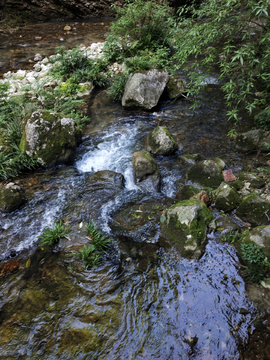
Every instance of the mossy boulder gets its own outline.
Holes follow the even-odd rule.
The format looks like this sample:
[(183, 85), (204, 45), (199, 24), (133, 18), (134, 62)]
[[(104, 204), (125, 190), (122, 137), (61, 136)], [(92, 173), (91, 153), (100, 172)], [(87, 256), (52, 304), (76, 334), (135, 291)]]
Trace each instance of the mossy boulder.
[(146, 136), (145, 140), (145, 144), (146, 150), (155, 155), (169, 155), (175, 152), (178, 148), (176, 141), (173, 138), (167, 129), (163, 127), (159, 126), (158, 126)]
[(185, 185), (180, 188), (176, 195), (176, 199), (181, 200), (187, 200), (189, 199), (193, 196), (199, 193), (200, 191), (201, 190), (196, 188), (192, 185)]
[(133, 171), (134, 175), (135, 183), (139, 186), (144, 190), (150, 191), (154, 190), (155, 191), (159, 191), (160, 185), (160, 172), (157, 164), (155, 160), (148, 151), (138, 151), (133, 154)]
[(255, 194), (250, 194), (244, 199), (238, 208), (236, 212), (237, 216), (238, 216), (245, 221), (249, 222), (253, 225), (257, 226), (262, 225), (266, 225), (270, 223), (269, 219), (270, 217), (270, 202), (262, 198)]
[(160, 98), (164, 90), (166, 85), (169, 80), (169, 76), (166, 70), (162, 70), (152, 69), (146, 72), (138, 72), (131, 75), (130, 76), (125, 86), (125, 90), (122, 99), (122, 106), (126, 108), (139, 108), (147, 110), (150, 110), (157, 105)]
[(172, 206), (163, 213), (160, 220), (161, 224), (161, 230), (164, 237), (175, 245), (181, 256), (188, 258), (199, 258), (203, 253), (206, 243), (206, 235), (208, 226), (213, 219), (213, 214), (206, 206), (204, 203), (196, 199), (192, 199), (183, 201), (182, 201)]
[(166, 87), (166, 92), (170, 100), (173, 100), (179, 97), (184, 93), (186, 89), (186, 85), (185, 84), (178, 74), (176, 74), (172, 76), (171, 75)]
[(201, 187), (208, 187), (217, 188), (223, 180), (222, 171), (225, 167), (225, 163), (220, 159), (218, 158), (214, 160), (203, 160), (196, 164), (191, 167), (186, 175), (187, 179), (193, 183), (194, 183)]
[(255, 174), (251, 173), (242, 172), (237, 175), (237, 177), (240, 181), (244, 182), (246, 181), (250, 183), (252, 188), (257, 188), (257, 189), (261, 188), (265, 185), (265, 181), (261, 178)]
[(54, 166), (58, 164), (64, 164), (71, 163), (74, 158), (74, 153), (76, 146), (81, 138), (77, 129), (75, 121), (60, 114), (52, 113), (48, 111), (37, 111), (25, 118), (23, 122), (23, 133), (20, 144), (20, 150), (27, 153), (30, 156), (38, 160), (43, 166), (48, 167)]
[(238, 250), (241, 251), (241, 244), (245, 243), (246, 244), (255, 244), (263, 248), (265, 255), (268, 259), (269, 262), (270, 260), (270, 225), (266, 226), (259, 226), (255, 228), (251, 231), (249, 232), (245, 232), (243, 236), (241, 237), (240, 242), (237, 246)]
[(241, 200), (238, 194), (234, 188), (230, 187), (226, 182), (222, 182), (215, 192), (215, 205), (217, 209), (222, 210), (226, 212), (230, 211), (234, 209), (240, 204)]
[(17, 209), (21, 206), (22, 206), (25, 200), (22, 194), (15, 190), (10, 188), (11, 189), (0, 189), (0, 209), (2, 212), (9, 213)]

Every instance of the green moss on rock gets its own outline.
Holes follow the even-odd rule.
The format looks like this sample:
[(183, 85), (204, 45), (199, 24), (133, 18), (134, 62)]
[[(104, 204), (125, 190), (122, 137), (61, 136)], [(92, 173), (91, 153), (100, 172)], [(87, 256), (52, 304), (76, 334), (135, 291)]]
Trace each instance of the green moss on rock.
[(187, 200), (191, 198), (193, 196), (199, 193), (200, 191), (200, 190), (191, 185), (184, 185), (184, 186), (180, 188), (176, 195), (176, 199), (183, 200)]
[(159, 126), (158, 126), (146, 136), (145, 141), (145, 145), (147, 150), (155, 155), (169, 155), (176, 151), (178, 148), (176, 141), (173, 138), (170, 133), (166, 128)]
[(23, 204), (25, 200), (21, 193), (15, 190), (11, 189), (0, 189), (0, 209), (2, 212), (9, 213), (17, 209)]
[(181, 201), (174, 205), (164, 212), (160, 220), (162, 233), (164, 237), (172, 242), (180, 252), (181, 256), (189, 258), (198, 258), (202, 255), (205, 245), (207, 228), (209, 224), (213, 219), (213, 213), (207, 208), (205, 204), (200, 201), (195, 199)]
[(187, 174), (187, 179), (196, 184), (202, 187), (209, 187), (214, 188), (218, 187), (223, 180), (222, 171), (225, 167), (225, 163), (221, 159), (217, 158), (215, 161), (211, 160), (205, 160), (198, 163), (192, 166), (189, 170)]
[(240, 204), (241, 200), (238, 194), (235, 189), (230, 187), (226, 182), (222, 182), (218, 188), (215, 192), (215, 204), (217, 209), (222, 210), (226, 212), (230, 211), (234, 209)]

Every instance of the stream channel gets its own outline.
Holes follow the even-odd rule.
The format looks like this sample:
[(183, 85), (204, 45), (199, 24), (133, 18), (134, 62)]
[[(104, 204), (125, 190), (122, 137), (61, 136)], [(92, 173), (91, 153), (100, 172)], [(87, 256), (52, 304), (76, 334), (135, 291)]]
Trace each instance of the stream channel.
[[(0, 214), (0, 261), (15, 257), (22, 264), (19, 269), (0, 278), (0, 358), (5, 359), (176, 359), (216, 360), (221, 359), (269, 359), (269, 340), (265, 325), (266, 321), (246, 296), (245, 283), (241, 276), (239, 262), (235, 250), (231, 245), (221, 243), (215, 233), (209, 235), (205, 253), (199, 261), (182, 259), (174, 248), (162, 242), (158, 226), (153, 226), (150, 220), (135, 240), (125, 236), (115, 236), (111, 228), (112, 221), (120, 211), (131, 206), (143, 207), (145, 203), (151, 204), (153, 211), (161, 211), (180, 188), (178, 181), (188, 170), (179, 160), (179, 155), (200, 153), (203, 159), (221, 158), (236, 174), (254, 162), (251, 158), (237, 152), (227, 134), (231, 126), (227, 121), (221, 92), (214, 73), (204, 93), (200, 95), (198, 108), (190, 110), (190, 102), (183, 99), (173, 102), (162, 102), (154, 112), (128, 111), (109, 100), (105, 91), (97, 92), (88, 105), (91, 121), (83, 131), (83, 141), (77, 150), (74, 166), (63, 166), (45, 171), (41, 170), (27, 174), (18, 180), (28, 200), (24, 206), (10, 214)], [(42, 24), (0, 35), (7, 40), (1, 47), (2, 73), (11, 69), (26, 68), (26, 62), (37, 53), (49, 54), (56, 45), (53, 39), (66, 36), (70, 48), (83, 42), (87, 45), (103, 40), (107, 20), (76, 25), (86, 33), (52, 35), (52, 27)], [(179, 149), (173, 156), (157, 158), (162, 180), (161, 192), (143, 193), (133, 180), (132, 153), (143, 149), (144, 136), (158, 125), (165, 126), (178, 141)], [(84, 225), (93, 218), (101, 229), (115, 239), (101, 266), (87, 271), (82, 261), (74, 255), (87, 241)], [(61, 219), (72, 227), (70, 239), (63, 239), (53, 251), (45, 252), (38, 248), (38, 238), (44, 228)], [(124, 175), (125, 187), (115, 190), (91, 185), (88, 180), (91, 175), (101, 170), (111, 170)], [(33, 36), (40, 34), (47, 40), (40, 44), (38, 52)], [(10, 51), (22, 47), (27, 55), (14, 51), (22, 60), (12, 57)], [(60, 30), (65, 23), (54, 23)], [(259, 331), (255, 325), (256, 321), (262, 324)], [(243, 122), (242, 131), (249, 125)]]

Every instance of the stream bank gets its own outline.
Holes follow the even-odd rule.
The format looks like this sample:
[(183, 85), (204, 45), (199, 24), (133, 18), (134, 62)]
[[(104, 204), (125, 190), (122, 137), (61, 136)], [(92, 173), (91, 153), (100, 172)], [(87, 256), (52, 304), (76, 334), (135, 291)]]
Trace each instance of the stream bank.
[[(64, 166), (46, 171), (38, 171), (17, 180), (23, 189), (28, 200), (24, 207), (11, 214), (1, 214), (1, 252), (5, 257), (13, 257), (21, 262), (15, 271), (0, 277), (3, 293), (1, 297), (1, 335), (4, 340), (0, 350), (5, 358), (15, 359), (19, 353), (21, 358), (88, 358), (101, 359), (124, 358), (137, 359), (174, 358), (253, 359), (258, 355), (266, 360), (270, 350), (266, 346), (269, 333), (267, 312), (261, 317), (246, 296), (244, 281), (239, 270), (239, 262), (234, 248), (228, 244), (222, 244), (217, 237), (209, 238), (205, 254), (198, 262), (181, 258), (176, 251), (165, 243), (152, 241), (151, 234), (147, 235), (144, 242), (136, 242), (124, 237), (115, 237), (114, 245), (101, 267), (86, 272), (83, 263), (73, 255), (85, 240), (84, 225), (93, 217), (103, 230), (109, 233), (112, 221), (121, 210), (137, 205), (142, 207), (149, 202), (154, 212), (162, 211), (168, 197), (174, 198), (179, 186), (177, 182), (188, 170), (179, 160), (180, 155), (198, 153), (205, 159), (221, 157), (235, 174), (246, 168), (253, 169), (265, 158), (252, 159), (235, 150), (233, 142), (226, 136), (231, 124), (227, 122), (221, 93), (214, 77), (207, 87), (207, 92), (201, 95), (199, 107), (193, 111), (188, 101), (163, 102), (153, 112), (123, 110), (119, 104), (111, 102), (104, 90), (96, 94), (90, 105), (91, 122), (84, 130), (82, 143), (77, 150), (73, 166)], [(177, 140), (179, 148), (177, 154), (157, 158), (162, 177), (161, 193), (149, 193), (140, 191), (134, 183), (132, 169), (132, 153), (143, 148), (143, 137), (158, 125), (166, 127)], [(45, 253), (37, 247), (38, 236), (44, 228), (60, 218), (73, 227), (71, 242), (64, 239), (54, 251)], [(91, 188), (91, 176), (104, 169), (122, 173), (126, 179), (125, 187), (117, 194), (97, 188)], [(243, 122), (242, 129), (247, 130), (249, 125)], [(83, 222), (83, 229), (78, 227)]]

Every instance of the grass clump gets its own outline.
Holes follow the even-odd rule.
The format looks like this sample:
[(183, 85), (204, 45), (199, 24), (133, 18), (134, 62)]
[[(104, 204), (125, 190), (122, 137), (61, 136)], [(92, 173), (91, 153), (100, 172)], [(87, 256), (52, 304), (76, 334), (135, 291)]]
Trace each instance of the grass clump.
[(84, 245), (84, 248), (80, 250), (76, 255), (83, 260), (85, 264), (87, 269), (92, 266), (95, 267), (99, 265), (102, 259), (102, 255), (105, 253), (108, 248), (108, 244), (113, 240), (110, 238), (108, 236), (100, 231), (93, 220), (90, 220), (86, 226), (87, 238), (89, 241), (89, 245)]
[(50, 228), (45, 228), (42, 235), (38, 236), (41, 241), (40, 246), (42, 247), (51, 248), (57, 244), (60, 240), (62, 238), (67, 236), (69, 232), (70, 228), (62, 223), (62, 221), (58, 221), (60, 222), (54, 222)]
[(240, 235), (238, 231), (231, 231), (225, 234), (222, 234), (222, 235), (220, 239), (222, 243), (226, 242), (232, 244), (233, 246), (238, 239), (239, 239)]

